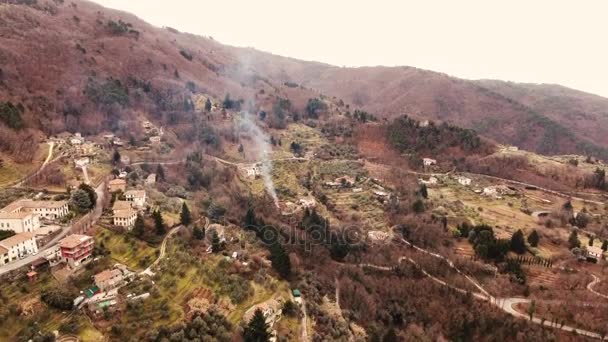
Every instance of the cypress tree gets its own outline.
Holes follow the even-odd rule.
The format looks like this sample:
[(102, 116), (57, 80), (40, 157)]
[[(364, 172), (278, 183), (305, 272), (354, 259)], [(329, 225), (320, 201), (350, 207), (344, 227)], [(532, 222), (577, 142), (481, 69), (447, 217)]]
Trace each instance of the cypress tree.
[(159, 235), (163, 235), (166, 233), (166, 229), (162, 215), (158, 209), (153, 212), (153, 216), (155, 224), (156, 234)]
[(191, 214), (186, 202), (183, 202), (180, 216), (180, 220), (181, 224), (186, 226), (190, 224), (192, 221)]
[(143, 236), (143, 235), (145, 231), (145, 226), (143, 218), (140, 214), (138, 214), (134, 224), (133, 233), (135, 236), (139, 237)]
[(218, 253), (221, 249), (221, 245), (219, 237), (216, 231), (213, 231), (211, 239), (212, 247), (212, 252), (214, 253)]
[(271, 336), (269, 330), (269, 326), (264, 315), (260, 309), (256, 309), (252, 318), (244, 329), (243, 334), (243, 338), (245, 342), (265, 342), (269, 341)]
[(521, 254), (525, 253), (526, 249), (523, 233), (520, 229), (512, 235), (511, 239), (510, 246), (512, 250), (519, 254)]
[(286, 278), (290, 276), (291, 272), (291, 266), (289, 257), (286, 251), (279, 241), (275, 241), (269, 248), (271, 253), (270, 257), (272, 266), (277, 272), (281, 277)]
[(527, 240), (529, 244), (533, 247), (537, 247), (539, 242), (540, 238), (536, 230), (534, 229), (528, 236)]

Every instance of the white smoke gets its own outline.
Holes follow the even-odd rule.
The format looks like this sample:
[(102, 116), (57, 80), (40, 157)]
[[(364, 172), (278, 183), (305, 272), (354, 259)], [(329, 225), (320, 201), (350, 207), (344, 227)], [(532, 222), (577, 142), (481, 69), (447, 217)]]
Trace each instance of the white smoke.
[(242, 119), (240, 122), (240, 130), (250, 134), (253, 142), (254, 146), (251, 150), (255, 152), (255, 159), (260, 169), (260, 173), (262, 177), (267, 193), (271, 196), (276, 206), (279, 207), (279, 203), (272, 177), (272, 168), (273, 170), (272, 162), (270, 155), (272, 148), (269, 142), (270, 139), (266, 133), (257, 125), (248, 111), (244, 111), (242, 114)]

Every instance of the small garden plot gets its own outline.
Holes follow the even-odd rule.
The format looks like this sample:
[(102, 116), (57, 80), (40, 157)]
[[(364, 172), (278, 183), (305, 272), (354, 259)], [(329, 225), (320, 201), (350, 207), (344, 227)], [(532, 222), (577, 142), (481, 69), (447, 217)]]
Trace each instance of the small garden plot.
[(95, 236), (96, 244), (104, 247), (109, 251), (112, 258), (118, 262), (123, 264), (133, 269), (143, 270), (147, 267), (156, 259), (158, 249), (147, 244), (147, 243), (127, 234), (122, 234), (103, 228), (99, 228)]
[(357, 222), (362, 230), (366, 232), (371, 230), (388, 231), (388, 224), (386, 220), (383, 205), (370, 193), (366, 191), (365, 192), (353, 193), (351, 189), (344, 189), (340, 191), (326, 191), (325, 193), (329, 200), (328, 203), (333, 215), (339, 219), (346, 222), (350, 221)]
[(327, 140), (321, 136), (318, 130), (299, 123), (289, 124), (286, 130), (281, 131), (277, 131), (280, 135), (276, 138), (280, 138), (281, 142), (281, 146), (278, 146), (285, 152), (291, 154), (291, 143), (295, 142), (300, 144), (304, 150), (304, 152), (317, 150), (320, 146), (327, 143)]
[(329, 180), (333, 180), (338, 177), (349, 176), (354, 178), (367, 175), (367, 171), (363, 167), (362, 163), (355, 161), (341, 161), (337, 160), (335, 161), (325, 161), (318, 164), (317, 168), (318, 174), (322, 179)]

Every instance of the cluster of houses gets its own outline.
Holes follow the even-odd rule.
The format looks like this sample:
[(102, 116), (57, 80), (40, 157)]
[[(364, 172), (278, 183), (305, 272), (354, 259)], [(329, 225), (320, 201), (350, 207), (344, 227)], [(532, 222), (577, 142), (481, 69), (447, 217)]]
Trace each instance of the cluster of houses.
[(0, 265), (4, 265), (29, 255), (34, 255), (38, 253), (37, 238), (42, 238), (59, 227), (57, 226), (47, 225), (43, 226), (42, 223), (46, 224), (58, 219), (65, 217), (69, 212), (67, 201), (36, 201), (28, 199), (21, 199), (11, 203), (0, 210), (0, 230), (12, 231), (16, 234), (0, 242)]
[(113, 224), (117, 226), (125, 227), (129, 229), (133, 227), (139, 211), (145, 209), (146, 203), (146, 190), (126, 190), (127, 185), (125, 179), (118, 178), (108, 182), (108, 191), (111, 193), (121, 192), (125, 200), (116, 199), (112, 208), (113, 214)]

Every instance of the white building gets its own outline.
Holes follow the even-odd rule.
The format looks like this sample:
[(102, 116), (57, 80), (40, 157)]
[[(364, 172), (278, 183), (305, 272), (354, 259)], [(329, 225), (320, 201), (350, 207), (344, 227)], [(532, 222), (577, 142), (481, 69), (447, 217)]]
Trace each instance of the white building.
[(90, 160), (88, 157), (84, 157), (75, 160), (75, 166), (81, 168), (90, 164)]
[(470, 186), (472, 181), (471, 179), (463, 176), (457, 176), (456, 178), (459, 184), (463, 185), (464, 186)]
[(586, 248), (587, 250), (586, 254), (588, 258), (591, 258), (596, 260), (597, 261), (601, 260), (603, 257), (604, 252), (600, 247), (592, 246), (587, 246)]
[(137, 211), (133, 209), (127, 209), (125, 210), (115, 210), (114, 212), (113, 221), (114, 225), (119, 226), (130, 228), (134, 226), (137, 216)]
[(438, 162), (434, 159), (428, 158), (423, 158), (423, 165), (426, 166), (436, 165), (437, 163)]
[(6, 239), (0, 241), (0, 265), (4, 265), (29, 255), (38, 254), (38, 249), (34, 234), (30, 232), (20, 233)]
[(438, 183), (438, 179), (436, 177), (432, 176), (427, 180), (420, 178), (419, 181), (421, 184), (430, 185), (437, 185)]
[(5, 208), (0, 209), (0, 213), (33, 213), (39, 215), (40, 217), (52, 220), (64, 217), (69, 213), (68, 202), (66, 201), (45, 201), (23, 200), (19, 200), (9, 204)]
[(0, 230), (11, 230), (17, 233), (33, 232), (40, 228), (40, 223), (38, 215), (30, 212), (20, 211), (22, 212), (8, 213), (4, 212), (0, 213)]
[(156, 183), (156, 174), (152, 173), (153, 174), (149, 174), (145, 181), (145, 184), (150, 185), (152, 185)]
[(130, 228), (133, 226), (137, 217), (137, 210), (133, 209), (134, 203), (131, 201), (115, 201), (112, 209), (113, 211), (113, 221), (114, 225), (119, 226)]
[(125, 193), (125, 197), (127, 201), (129, 201), (133, 202), (134, 206), (137, 207), (142, 208), (145, 206), (146, 202), (146, 194), (145, 190), (127, 190)]
[(249, 165), (251, 166), (243, 167), (242, 170), (246, 177), (254, 178), (257, 176), (261, 175), (261, 171), (258, 165)]

